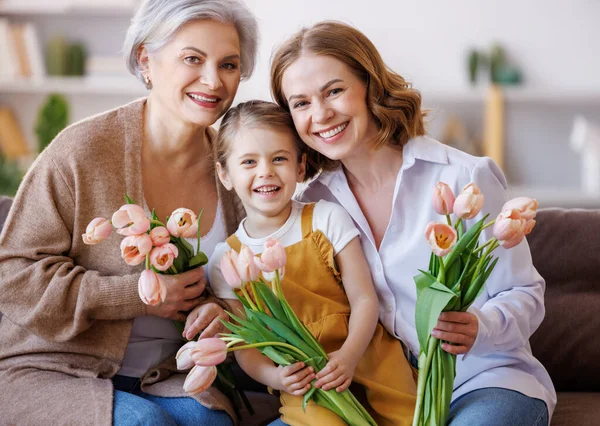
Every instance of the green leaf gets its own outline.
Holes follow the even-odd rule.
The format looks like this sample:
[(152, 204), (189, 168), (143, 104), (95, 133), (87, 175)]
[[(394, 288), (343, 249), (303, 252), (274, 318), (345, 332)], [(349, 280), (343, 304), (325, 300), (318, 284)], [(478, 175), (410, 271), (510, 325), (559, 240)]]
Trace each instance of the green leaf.
[(283, 323), (261, 312), (255, 312), (254, 314), (268, 327), (274, 332), (284, 339), (290, 344), (299, 349), (310, 357), (315, 357), (320, 355), (308, 344), (293, 330), (288, 327)]
[(287, 354), (284, 354), (280, 352), (275, 348), (271, 346), (265, 346), (267, 347), (260, 348), (261, 352), (270, 359), (274, 362), (279, 365), (287, 366), (293, 364), (299, 360)]
[(430, 273), (419, 269), (420, 273), (413, 278), (417, 287), (417, 291), (419, 292), (425, 288), (426, 288), (430, 287), (433, 283), (437, 281), (437, 278)]
[(261, 299), (267, 306), (267, 307), (273, 316), (274, 317), (285, 324), (289, 327), (293, 327), (292, 326), (284, 311), (280, 301), (277, 297), (268, 286), (261, 282), (256, 282), (256, 289)]
[(178, 239), (180, 244), (183, 250), (185, 250), (186, 254), (186, 258), (192, 258), (194, 255), (194, 251), (193, 247), (185, 238), (181, 237), (179, 238)]
[(444, 285), (436, 281), (429, 287), (425, 288), (419, 293), (417, 297), (415, 318), (416, 326), (419, 342), (422, 348), (426, 347), (427, 341), (430, 334), (437, 322), (440, 314), (444, 309), (457, 295)]
[(188, 264), (190, 270), (198, 266), (202, 266), (208, 263), (208, 259), (206, 255), (206, 254), (201, 251), (198, 252), (198, 253), (191, 258)]
[(308, 402), (312, 397), (317, 390), (317, 388), (313, 386), (311, 386), (311, 387), (308, 392), (307, 392), (304, 394), (303, 399), (302, 408), (305, 413), (306, 409)]
[(470, 244), (474, 241), (478, 240), (480, 234), (485, 220), (486, 220), (489, 215), (487, 215), (475, 224), (460, 238), (455, 246), (449, 254), (445, 258), (445, 264), (446, 268), (449, 268)]
[(125, 197), (126, 204), (137, 204), (126, 194), (124, 194), (124, 199)]

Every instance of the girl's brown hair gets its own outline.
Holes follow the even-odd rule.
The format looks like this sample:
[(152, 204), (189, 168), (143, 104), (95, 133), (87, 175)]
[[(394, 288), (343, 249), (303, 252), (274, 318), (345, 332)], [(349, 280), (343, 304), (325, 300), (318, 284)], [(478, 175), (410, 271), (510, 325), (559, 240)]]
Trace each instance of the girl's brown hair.
[[(374, 149), (378, 149), (387, 144), (402, 147), (412, 137), (425, 135), (424, 120), (426, 114), (421, 108), (421, 96), (404, 78), (387, 67), (374, 45), (362, 32), (344, 23), (333, 21), (325, 21), (301, 30), (279, 47), (272, 57), (271, 70), (271, 89), (274, 100), (289, 113), (289, 106), (282, 89), (282, 80), (286, 69), (304, 53), (330, 56), (342, 62), (360, 79), (366, 84), (367, 92), (366, 103), (376, 122), (379, 129), (374, 141)], [(330, 170), (338, 166), (338, 161), (329, 159), (316, 151), (307, 147), (308, 156), (306, 178), (311, 178), (321, 169)]]
[(280, 131), (287, 132), (293, 137), (298, 156), (299, 162), (303, 154), (307, 152), (306, 146), (299, 137), (295, 129), (293, 121), (289, 113), (275, 103), (258, 100), (252, 100), (240, 104), (228, 110), (221, 123), (217, 137), (213, 146), (213, 153), (215, 161), (221, 164), (222, 168), (226, 169), (226, 163), (230, 148), (232, 142), (242, 127), (249, 128), (264, 127), (274, 131)]

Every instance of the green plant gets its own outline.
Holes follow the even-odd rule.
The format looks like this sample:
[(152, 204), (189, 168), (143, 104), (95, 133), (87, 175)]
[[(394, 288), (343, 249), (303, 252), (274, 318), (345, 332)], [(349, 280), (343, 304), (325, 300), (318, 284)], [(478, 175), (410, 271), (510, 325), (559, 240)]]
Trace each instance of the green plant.
[(17, 163), (12, 162), (8, 161), (0, 154), (0, 195), (4, 195), (13, 196), (16, 194), (18, 187), (23, 176), (23, 172)]
[(67, 126), (69, 111), (68, 103), (64, 97), (58, 94), (51, 94), (39, 112), (37, 123), (35, 128), (35, 132), (38, 138), (38, 142), (39, 152), (42, 152), (55, 137), (62, 130)]

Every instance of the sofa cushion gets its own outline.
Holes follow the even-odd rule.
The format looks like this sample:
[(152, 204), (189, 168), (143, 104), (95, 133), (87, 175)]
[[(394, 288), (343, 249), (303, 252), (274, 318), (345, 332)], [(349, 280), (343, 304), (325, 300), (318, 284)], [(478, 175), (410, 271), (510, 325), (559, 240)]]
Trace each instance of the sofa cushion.
[(558, 402), (551, 421), (551, 426), (594, 426), (598, 425), (600, 417), (600, 394), (596, 393), (572, 392), (561, 392), (557, 394)]
[(600, 342), (596, 317), (600, 303), (600, 211), (575, 209), (543, 209), (538, 212), (536, 225), (533, 231), (528, 237), (534, 264), (546, 281), (545, 305), (546, 313), (544, 321), (531, 338), (532, 351), (548, 370), (557, 391), (600, 391), (600, 370), (598, 363), (600, 356)]

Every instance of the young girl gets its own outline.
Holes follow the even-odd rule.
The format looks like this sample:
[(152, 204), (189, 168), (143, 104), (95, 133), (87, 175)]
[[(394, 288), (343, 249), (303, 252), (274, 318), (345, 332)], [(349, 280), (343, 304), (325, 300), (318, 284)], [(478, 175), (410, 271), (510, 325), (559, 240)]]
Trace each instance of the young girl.
[[(290, 116), (276, 104), (258, 101), (239, 104), (225, 115), (215, 145), (218, 176), (227, 190), (235, 190), (248, 213), (235, 234), (216, 247), (209, 266), (209, 280), (216, 295), (226, 300), (235, 313), (242, 307), (220, 272), (220, 259), (230, 248), (239, 251), (243, 243), (256, 254), (261, 253), (266, 239), (276, 238), (286, 247), (287, 261), (282, 286), (287, 299), (298, 316), (323, 346), (330, 358), (325, 368), (316, 374), (301, 362), (287, 367), (276, 366), (256, 349), (235, 352), (239, 365), (254, 379), (281, 392), (281, 419), (288, 425), (344, 425), (343, 421), (332, 412), (312, 402), (304, 413), (302, 409), (302, 395), (310, 389), (311, 383), (326, 390), (334, 388), (341, 393), (353, 381), (363, 386), (374, 418), (379, 425), (409, 425), (412, 419), (416, 392), (412, 374), (399, 341), (388, 334), (378, 322), (378, 301), (358, 236), (359, 232), (348, 214), (338, 205), (323, 200), (313, 204), (302, 204), (291, 199), (298, 183), (305, 179), (306, 157)], [(192, 335), (200, 330), (190, 329)]]

